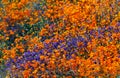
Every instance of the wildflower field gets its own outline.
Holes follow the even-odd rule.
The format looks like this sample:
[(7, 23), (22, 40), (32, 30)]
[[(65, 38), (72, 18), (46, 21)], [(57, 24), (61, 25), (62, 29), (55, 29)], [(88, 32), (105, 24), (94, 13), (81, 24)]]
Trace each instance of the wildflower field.
[(120, 78), (120, 0), (0, 0), (0, 78)]

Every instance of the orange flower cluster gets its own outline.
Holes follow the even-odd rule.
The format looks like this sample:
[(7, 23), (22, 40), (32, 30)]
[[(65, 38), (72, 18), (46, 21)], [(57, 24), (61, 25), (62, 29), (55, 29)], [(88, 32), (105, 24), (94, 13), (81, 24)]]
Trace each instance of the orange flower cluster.
[[(119, 13), (120, 7), (119, 8), (120, 3), (119, 0), (2, 0), (0, 3), (0, 77), (2, 70), (6, 71), (6, 77), (19, 78), (62, 78), (60, 77), (69, 78), (87, 78), (104, 77), (109, 78), (119, 77), (120, 73), (120, 11)], [(5, 61), (4, 63), (1, 61)]]

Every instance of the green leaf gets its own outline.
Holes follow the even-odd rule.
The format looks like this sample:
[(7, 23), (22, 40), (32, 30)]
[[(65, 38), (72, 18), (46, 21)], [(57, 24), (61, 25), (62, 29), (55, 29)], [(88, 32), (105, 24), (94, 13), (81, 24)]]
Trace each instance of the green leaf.
[(3, 56), (3, 54), (1, 50), (0, 52), (0, 58), (4, 57)]
[(120, 75), (119, 75), (115, 78), (120, 78)]

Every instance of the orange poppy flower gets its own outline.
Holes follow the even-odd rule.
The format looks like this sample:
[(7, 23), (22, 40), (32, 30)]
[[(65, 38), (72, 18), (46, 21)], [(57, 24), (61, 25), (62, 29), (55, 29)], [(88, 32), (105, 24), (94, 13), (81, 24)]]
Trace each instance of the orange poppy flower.
[(25, 51), (24, 48), (21, 48), (20, 51), (21, 52), (23, 53)]
[(13, 33), (15, 32), (11, 30), (9, 31), (11, 35), (15, 34)]
[(33, 64), (31, 64), (35, 69), (38, 65), (38, 62), (33, 62)]
[(74, 78), (72, 76), (68, 76), (65, 78)]
[(40, 59), (43, 60), (45, 57), (42, 55), (40, 55)]
[(47, 44), (51, 42), (51, 40), (50, 39), (46, 39), (45, 41)]
[(36, 74), (37, 74), (38, 70), (38, 68), (37, 68), (31, 73)]
[(30, 72), (31, 70), (29, 68), (28, 70), (24, 70), (23, 73), (24, 78), (29, 78)]

